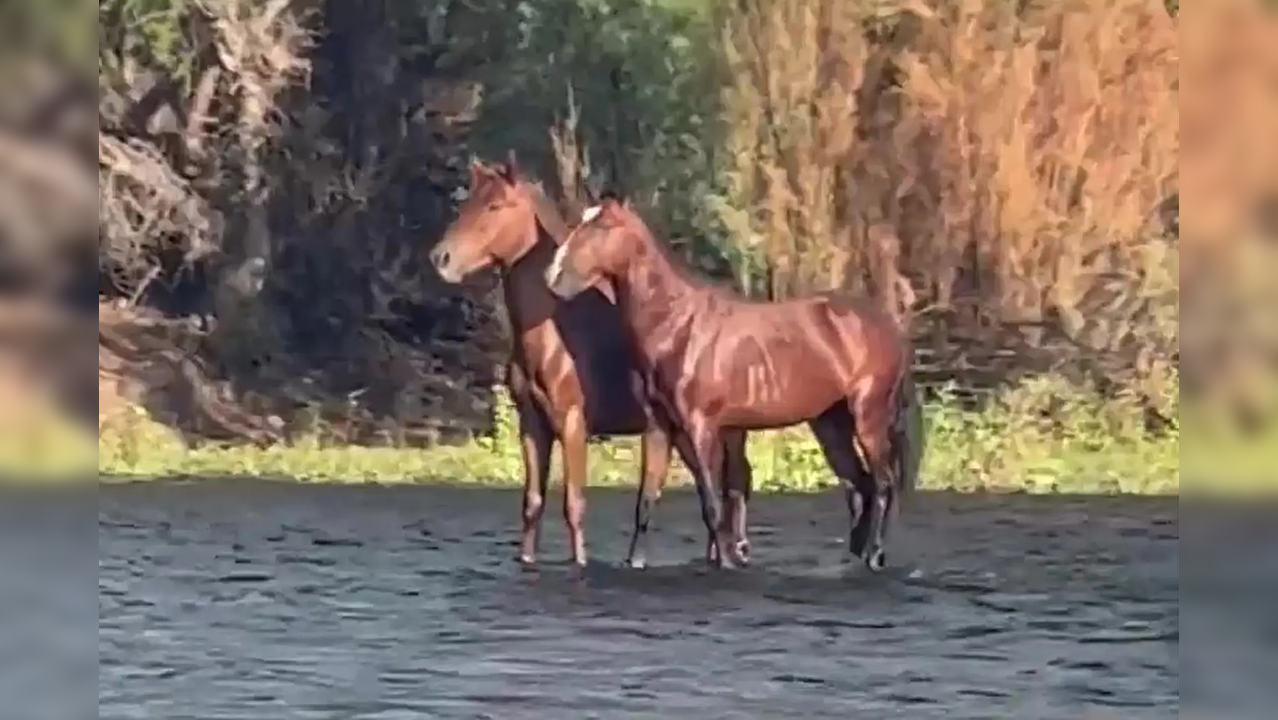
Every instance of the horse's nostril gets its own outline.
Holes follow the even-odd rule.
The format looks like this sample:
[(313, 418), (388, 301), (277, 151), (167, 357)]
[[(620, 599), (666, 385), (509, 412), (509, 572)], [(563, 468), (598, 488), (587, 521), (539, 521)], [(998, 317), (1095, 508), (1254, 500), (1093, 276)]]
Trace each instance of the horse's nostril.
[(433, 264), (438, 268), (446, 267), (449, 264), (450, 254), (445, 250), (432, 253)]

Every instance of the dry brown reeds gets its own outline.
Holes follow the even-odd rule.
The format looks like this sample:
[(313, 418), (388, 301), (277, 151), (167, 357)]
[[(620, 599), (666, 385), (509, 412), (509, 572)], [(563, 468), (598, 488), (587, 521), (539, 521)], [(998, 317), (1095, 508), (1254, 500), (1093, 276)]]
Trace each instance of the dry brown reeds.
[[(1175, 308), (1175, 263), (1157, 209), (1177, 191), (1179, 178), (1178, 27), (1159, 0), (1079, 0), (1031, 5), (976, 0), (863, 4), (823, 0), (754, 0), (727, 19), (724, 35), (732, 76), (725, 100), (733, 125), (731, 175), (738, 213), (725, 218), (741, 238), (762, 250), (774, 275), (772, 292), (782, 294), (828, 288), (868, 291), (894, 303), (899, 274), (908, 277), (925, 305), (947, 310), (948, 325), (977, 333), (1051, 321), (1078, 342), (1124, 353), (1123, 365), (1148, 368), (1153, 350), (1123, 347), (1158, 340), (1163, 362), (1174, 352), (1174, 332), (1162, 310)], [(1098, 333), (1099, 308), (1110, 324)], [(1162, 323), (1156, 332), (1135, 326)]]
[(1221, 0), (1217, 2), (1188, 4), (1181, 15), (1180, 39), (1185, 61), (1180, 71), (1179, 109), (1185, 131), (1180, 153), (1184, 170), (1182, 174), (1182, 235), (1190, 247), (1236, 242), (1252, 234), (1257, 208), (1278, 196), (1278, 132), (1278, 91), (1278, 13), (1265, 7), (1262, 0)]
[(1278, 158), (1278, 54), (1278, 14), (1261, 0), (1223, 0), (1185, 5), (1179, 34), (1184, 56), (1180, 77), (1180, 107), (1185, 139), (1180, 151), (1182, 168), (1180, 233), (1190, 257), (1182, 276), (1185, 304), (1181, 355), (1188, 392), (1205, 401), (1211, 415), (1253, 426), (1278, 416), (1278, 323), (1274, 322), (1278, 304)]
[(1080, 0), (1030, 11), (1018, 19), (1011, 4), (974, 1), (930, 5), (921, 0), (871, 13), (856, 4), (824, 0), (753, 2), (729, 23), (724, 38), (736, 71), (726, 99), (733, 118), (736, 189), (751, 208), (748, 234), (759, 238), (782, 272), (802, 284), (856, 284), (863, 270), (884, 267), (876, 255), (893, 252), (893, 242), (866, 242), (877, 234), (901, 239), (900, 267), (945, 305), (971, 292), (1009, 316), (1040, 309), (1048, 302), (1073, 302), (1102, 248), (1121, 251), (1138, 242), (1158, 203), (1175, 190), (1178, 178), (1177, 27), (1157, 0)]

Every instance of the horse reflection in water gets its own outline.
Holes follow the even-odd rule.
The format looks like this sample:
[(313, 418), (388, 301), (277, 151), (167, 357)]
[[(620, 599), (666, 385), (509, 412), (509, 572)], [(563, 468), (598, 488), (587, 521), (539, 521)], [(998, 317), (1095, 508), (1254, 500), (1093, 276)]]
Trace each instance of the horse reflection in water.
[(723, 433), (779, 428), (808, 422), (833, 472), (844, 482), (851, 523), (849, 549), (875, 571), (885, 568), (888, 524), (897, 507), (897, 492), (914, 487), (922, 454), (922, 416), (911, 373), (912, 350), (896, 319), (886, 312), (825, 296), (777, 302), (752, 302), (700, 280), (681, 267), (627, 203), (612, 194), (584, 212), (580, 223), (558, 249), (546, 274), (546, 282), (559, 297), (572, 298), (599, 282), (615, 286), (618, 304), (641, 355), (646, 389), (659, 409), (673, 420), (675, 446), (693, 458), (705, 525), (724, 555), (732, 551), (734, 528), (720, 505)]
[[(640, 391), (637, 359), (606, 282), (585, 287), (571, 300), (559, 300), (546, 287), (543, 274), (568, 231), (567, 223), (539, 187), (521, 177), (513, 152), (506, 163), (472, 163), (469, 191), (455, 220), (429, 254), (432, 263), (444, 281), (458, 284), (476, 272), (495, 266), (499, 269), (514, 342), (508, 364), (507, 381), (517, 413), (525, 476), (522, 537), (519, 559), (526, 564), (535, 562), (553, 444), (560, 441), (564, 476), (564, 512), (574, 564), (586, 563), (584, 530), (588, 437), (641, 435), (640, 481), (627, 564), (645, 565), (650, 522), (668, 474), (671, 452), (670, 435)], [(744, 504), (752, 485), (743, 431), (721, 435), (722, 471), (734, 479), (742, 507), (737, 522), (741, 535), (741, 552), (747, 551)], [(707, 560), (718, 561), (718, 546), (707, 536)], [(692, 458), (684, 456), (685, 464), (693, 468)]]

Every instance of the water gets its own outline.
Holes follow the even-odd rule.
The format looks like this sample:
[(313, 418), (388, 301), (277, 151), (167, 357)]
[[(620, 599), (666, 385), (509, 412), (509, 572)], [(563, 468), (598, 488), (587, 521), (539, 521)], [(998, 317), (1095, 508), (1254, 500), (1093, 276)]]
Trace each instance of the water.
[(697, 561), (704, 541), (694, 495), (671, 492), (660, 505), (648, 571), (620, 569), (632, 513), (631, 492), (592, 491), (587, 534), (594, 563), (579, 577), (561, 562), (568, 555), (558, 512), (546, 515), (540, 572), (522, 571), (513, 563), (518, 494), (476, 489), (335, 487), (208, 482), (102, 487), (99, 500), (99, 713), (102, 718), (298, 719), (519, 718), (982, 718), (1175, 717), (1179, 706), (1179, 526), (1176, 501), (917, 495), (893, 541), (894, 571), (878, 578), (843, 562), (845, 522), (841, 497), (757, 497), (752, 509), (754, 568), (736, 574), (710, 573)]

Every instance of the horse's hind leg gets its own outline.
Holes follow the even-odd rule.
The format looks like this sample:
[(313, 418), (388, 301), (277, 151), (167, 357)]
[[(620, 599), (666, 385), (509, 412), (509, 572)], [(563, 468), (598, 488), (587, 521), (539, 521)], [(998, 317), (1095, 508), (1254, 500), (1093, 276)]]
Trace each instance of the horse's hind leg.
[(863, 558), (869, 538), (866, 510), (872, 505), (874, 489), (873, 479), (863, 466), (856, 447), (856, 427), (851, 413), (843, 403), (839, 403), (808, 424), (821, 447), (827, 463), (843, 485), (849, 516), (849, 553)]
[(746, 431), (730, 430), (723, 433), (724, 456), (723, 499), (727, 518), (725, 522), (732, 528), (734, 547), (737, 557), (743, 564), (748, 563), (750, 554), (750, 543), (748, 537), (748, 506), (752, 493), (753, 479), (751, 466), (746, 452), (747, 436)]
[(671, 442), (669, 432), (653, 421), (641, 439), (641, 475), (636, 502), (633, 533), (626, 562), (631, 568), (645, 567), (648, 548), (648, 534), (653, 512), (662, 492), (668, 473), (671, 456)]
[(851, 402), (855, 419), (856, 436), (864, 464), (873, 478), (873, 501), (869, 507), (866, 532), (869, 544), (863, 557), (870, 570), (879, 571), (886, 567), (886, 555), (885, 548), (888, 520), (894, 505), (897, 483), (895, 478), (896, 470), (892, 453), (892, 427), (895, 420), (895, 398), (891, 387), (878, 386), (861, 395)]

